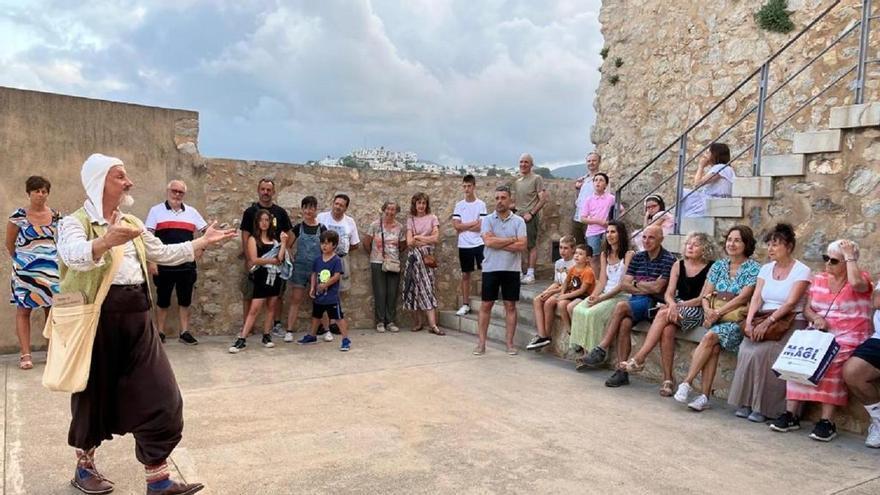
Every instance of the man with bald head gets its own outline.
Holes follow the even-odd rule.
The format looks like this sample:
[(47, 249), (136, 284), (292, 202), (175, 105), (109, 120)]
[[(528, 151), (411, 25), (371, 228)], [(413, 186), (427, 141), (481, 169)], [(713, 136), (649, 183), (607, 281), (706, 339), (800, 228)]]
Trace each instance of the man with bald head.
[(539, 225), (539, 212), (544, 206), (549, 198), (543, 182), (543, 178), (532, 171), (534, 164), (533, 156), (525, 152), (519, 159), (519, 168), (520, 174), (510, 185), (515, 207), (515, 213), (525, 221), (527, 230), (527, 270), (520, 280), (524, 284), (531, 284), (535, 282), (535, 269), (537, 258), (537, 249)]
[(657, 225), (646, 228), (641, 234), (645, 250), (634, 254), (621, 283), (622, 291), (631, 294), (629, 300), (617, 302), (601, 343), (589, 352), (587, 356), (578, 361), (577, 369), (581, 371), (599, 367), (606, 361), (607, 351), (613, 342), (617, 341), (617, 364), (614, 374), (604, 383), (611, 388), (629, 384), (628, 373), (621, 367), (629, 358), (631, 350), (631, 331), (634, 324), (651, 319), (649, 311), (662, 301), (668, 283), (671, 270), (676, 260), (673, 255), (662, 247), (663, 235), (662, 229)]
[[(149, 267), (156, 289), (156, 322), (161, 341), (165, 342), (165, 322), (170, 305), (172, 292), (176, 290), (180, 325), (179, 330), (179, 341), (188, 345), (196, 345), (199, 341), (190, 333), (189, 320), (193, 289), (197, 279), (196, 263), (194, 261), (175, 266), (167, 266), (150, 263)], [(187, 185), (181, 180), (173, 180), (168, 183), (166, 190), (166, 200), (152, 207), (145, 222), (145, 227), (152, 232), (165, 244), (176, 244), (193, 240), (196, 232), (203, 232), (207, 227), (207, 223), (196, 209), (183, 201), (187, 191)]]

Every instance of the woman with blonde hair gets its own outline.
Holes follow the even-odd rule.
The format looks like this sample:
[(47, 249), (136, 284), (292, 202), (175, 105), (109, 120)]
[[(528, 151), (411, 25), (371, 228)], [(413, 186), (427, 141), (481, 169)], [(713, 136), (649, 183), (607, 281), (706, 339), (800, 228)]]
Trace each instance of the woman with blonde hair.
[(663, 380), (660, 390), (660, 396), (668, 397), (672, 395), (674, 384), (673, 367), (675, 343), (675, 336), (677, 331), (687, 332), (699, 326), (704, 320), (701, 295), (710, 267), (716, 256), (714, 242), (706, 233), (692, 233), (687, 236), (685, 243), (684, 258), (673, 266), (665, 294), (665, 302), (654, 318), (641, 349), (628, 361), (620, 365), (628, 372), (638, 372), (643, 371), (647, 357), (659, 342), (661, 349), (661, 364), (663, 375)]

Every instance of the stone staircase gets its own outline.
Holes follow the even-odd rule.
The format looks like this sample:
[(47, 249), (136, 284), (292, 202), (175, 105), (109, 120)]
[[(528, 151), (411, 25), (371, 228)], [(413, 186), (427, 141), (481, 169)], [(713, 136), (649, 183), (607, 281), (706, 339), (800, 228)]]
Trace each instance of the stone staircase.
[(871, 102), (866, 104), (842, 106), (831, 108), (828, 129), (795, 133), (792, 140), (791, 153), (762, 156), (760, 176), (750, 177), (737, 177), (733, 183), (732, 198), (716, 198), (707, 201), (706, 214), (704, 218), (683, 218), (680, 231), (682, 235), (668, 235), (664, 240), (664, 247), (673, 252), (682, 252), (684, 239), (689, 232), (705, 232), (713, 236), (720, 235), (716, 228), (716, 219), (742, 219), (744, 215), (744, 200), (749, 199), (761, 199), (768, 200), (774, 197), (774, 177), (802, 177), (806, 175), (809, 155), (821, 154), (826, 155), (840, 153), (845, 131), (880, 126), (880, 102)]

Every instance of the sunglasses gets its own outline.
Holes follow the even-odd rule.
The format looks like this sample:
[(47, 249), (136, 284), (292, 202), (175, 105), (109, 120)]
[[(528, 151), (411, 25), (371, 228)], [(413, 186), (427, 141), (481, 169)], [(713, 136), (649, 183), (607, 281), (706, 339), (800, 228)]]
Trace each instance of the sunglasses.
[(838, 264), (842, 261), (841, 260), (836, 258), (833, 258), (827, 255), (822, 255), (822, 259), (824, 263), (827, 263), (833, 266)]

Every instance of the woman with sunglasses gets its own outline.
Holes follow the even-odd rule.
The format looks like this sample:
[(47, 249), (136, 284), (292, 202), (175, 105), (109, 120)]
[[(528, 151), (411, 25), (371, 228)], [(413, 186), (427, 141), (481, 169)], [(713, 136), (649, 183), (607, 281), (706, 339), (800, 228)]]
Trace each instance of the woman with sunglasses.
[(802, 385), (794, 382), (786, 382), (786, 413), (770, 426), (772, 430), (782, 432), (798, 429), (800, 411), (803, 402), (821, 402), (821, 417), (809, 437), (819, 441), (830, 441), (837, 436), (836, 425), (832, 422), (835, 406), (847, 406), (848, 394), (843, 378), (843, 366), (856, 349), (871, 334), (872, 286), (868, 273), (858, 267), (859, 249), (857, 244), (849, 240), (836, 240), (829, 245), (823, 258), (826, 272), (815, 275), (807, 294), (804, 315), (812, 328), (831, 333), (840, 346), (837, 356), (832, 361), (825, 374), (815, 387)]

